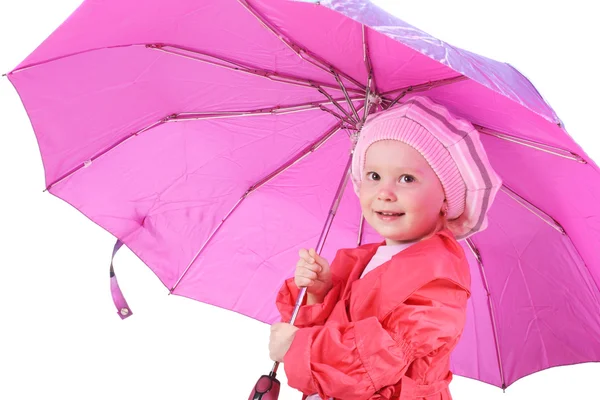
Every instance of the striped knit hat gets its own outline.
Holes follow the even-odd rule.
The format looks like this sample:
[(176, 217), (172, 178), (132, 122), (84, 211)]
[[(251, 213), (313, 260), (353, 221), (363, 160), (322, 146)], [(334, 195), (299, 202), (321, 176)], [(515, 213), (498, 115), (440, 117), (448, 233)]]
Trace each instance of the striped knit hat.
[(468, 121), (452, 116), (446, 108), (422, 96), (412, 96), (400, 105), (388, 110), (371, 115), (367, 120), (361, 131), (354, 151), (352, 163), (352, 179), (355, 190), (358, 194), (364, 168), (366, 152), (370, 145), (381, 140), (398, 140), (407, 144), (419, 151), (430, 165), (439, 178), (445, 193), (448, 206), (448, 227), (458, 239), (464, 239), (487, 227), (487, 213), (502, 182), (491, 166), (480, 140), (478, 131)]

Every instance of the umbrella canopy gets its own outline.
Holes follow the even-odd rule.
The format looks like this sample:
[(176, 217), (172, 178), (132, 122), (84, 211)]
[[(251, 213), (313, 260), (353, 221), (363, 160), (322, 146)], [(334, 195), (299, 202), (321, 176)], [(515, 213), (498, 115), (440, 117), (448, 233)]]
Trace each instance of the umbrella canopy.
[(273, 302), (278, 288), (293, 272), (298, 248), (315, 246), (325, 221), (332, 222), (322, 255), (331, 260), (338, 248), (380, 240), (362, 220), (359, 205), (349, 184), (342, 193), (334, 220), (330, 207), (347, 167), (352, 138), (368, 113), (391, 107), (409, 93), (422, 93), (477, 126), (491, 163), (504, 182), (489, 214), (489, 228), (462, 242), (472, 267), (472, 295), (465, 331), (452, 359), (452, 372), (505, 388), (523, 376), (553, 366), (600, 360), (600, 258), (596, 255), (600, 244), (600, 177), (598, 168), (566, 132), (559, 119), (527, 79), (512, 67), (445, 44), (362, 0), (297, 2), (277, 0), (160, 0), (85, 1), (43, 44), (7, 75), (23, 101), (39, 143), (48, 191), (70, 204), (125, 243), (172, 292), (271, 323), (280, 318)]

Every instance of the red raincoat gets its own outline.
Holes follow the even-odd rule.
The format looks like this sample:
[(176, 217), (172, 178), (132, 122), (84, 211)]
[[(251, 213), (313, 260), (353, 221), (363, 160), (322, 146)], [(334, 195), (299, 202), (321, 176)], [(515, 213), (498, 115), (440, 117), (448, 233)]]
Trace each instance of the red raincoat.
[[(470, 296), (470, 270), (463, 250), (450, 231), (442, 230), (430, 238), (414, 244), (359, 279), (365, 267), (382, 243), (364, 245), (358, 248), (339, 250), (331, 265), (334, 285), (322, 303), (301, 307), (295, 323), (300, 328), (284, 358), (284, 367), (289, 386), (296, 388), (306, 395), (316, 393), (325, 398), (333, 397), (337, 400), (402, 399), (451, 400), (448, 386), (453, 376), (449, 369), (451, 353), (460, 338), (465, 324), (467, 300)], [(291, 277), (285, 283), (278, 294), (276, 303), (284, 321), (289, 322), (299, 290)]]

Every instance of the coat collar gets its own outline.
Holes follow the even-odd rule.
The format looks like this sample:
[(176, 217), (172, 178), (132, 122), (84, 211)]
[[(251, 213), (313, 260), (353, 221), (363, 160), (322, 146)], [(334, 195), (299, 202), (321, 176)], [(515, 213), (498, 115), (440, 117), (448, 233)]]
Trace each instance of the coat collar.
[[(345, 261), (352, 265), (348, 278), (348, 282), (352, 282), (360, 278), (364, 269), (375, 254), (380, 246), (386, 245), (385, 240), (380, 242), (367, 244), (358, 247), (345, 252), (345, 256), (349, 259)], [(407, 254), (418, 251), (423, 247), (430, 246), (432, 242), (439, 237), (446, 238), (456, 241), (455, 237), (449, 229), (444, 229), (439, 231), (430, 237), (413, 244), (413, 245), (393, 256), (392, 259), (384, 264), (388, 264)]]
[[(356, 254), (357, 258), (362, 259), (366, 258), (368, 262), (374, 255), (379, 247), (386, 245), (386, 241), (385, 240), (375, 243), (366, 244), (353, 249), (353, 251)], [(444, 229), (437, 232), (433, 235), (427, 239), (421, 240), (413, 244), (410, 248), (419, 247), (434, 240), (436, 237), (440, 236), (456, 240), (452, 232), (448, 229)]]

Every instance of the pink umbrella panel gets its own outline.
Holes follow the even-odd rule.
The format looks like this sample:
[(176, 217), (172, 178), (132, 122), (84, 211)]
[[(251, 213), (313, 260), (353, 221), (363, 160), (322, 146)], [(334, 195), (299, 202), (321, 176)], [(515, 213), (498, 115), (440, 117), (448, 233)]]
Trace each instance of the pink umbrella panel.
[[(353, 138), (367, 114), (394, 106), (414, 93), (424, 94), (476, 125), (491, 162), (504, 183), (488, 216), (489, 228), (462, 242), (470, 262), (473, 281), (466, 328), (452, 359), (452, 372), (505, 388), (526, 375), (554, 366), (600, 360), (600, 259), (597, 254), (600, 243), (600, 182), (598, 168), (567, 133), (562, 123), (530, 82), (512, 67), (452, 46), (430, 36), (365, 1), (328, 0), (315, 3), (276, 0), (165, 1), (108, 0), (101, 2), (87, 0), (8, 76), (21, 97), (38, 140), (48, 191), (72, 205), (131, 249), (173, 293), (233, 311), (270, 324), (279, 318), (273, 299), (283, 280), (292, 275), (299, 248), (323, 244), (323, 255), (331, 261), (337, 249), (381, 240), (363, 221), (351, 184), (341, 190), (335, 218), (331, 211), (345, 173)], [(325, 230), (327, 241), (318, 241)]]

